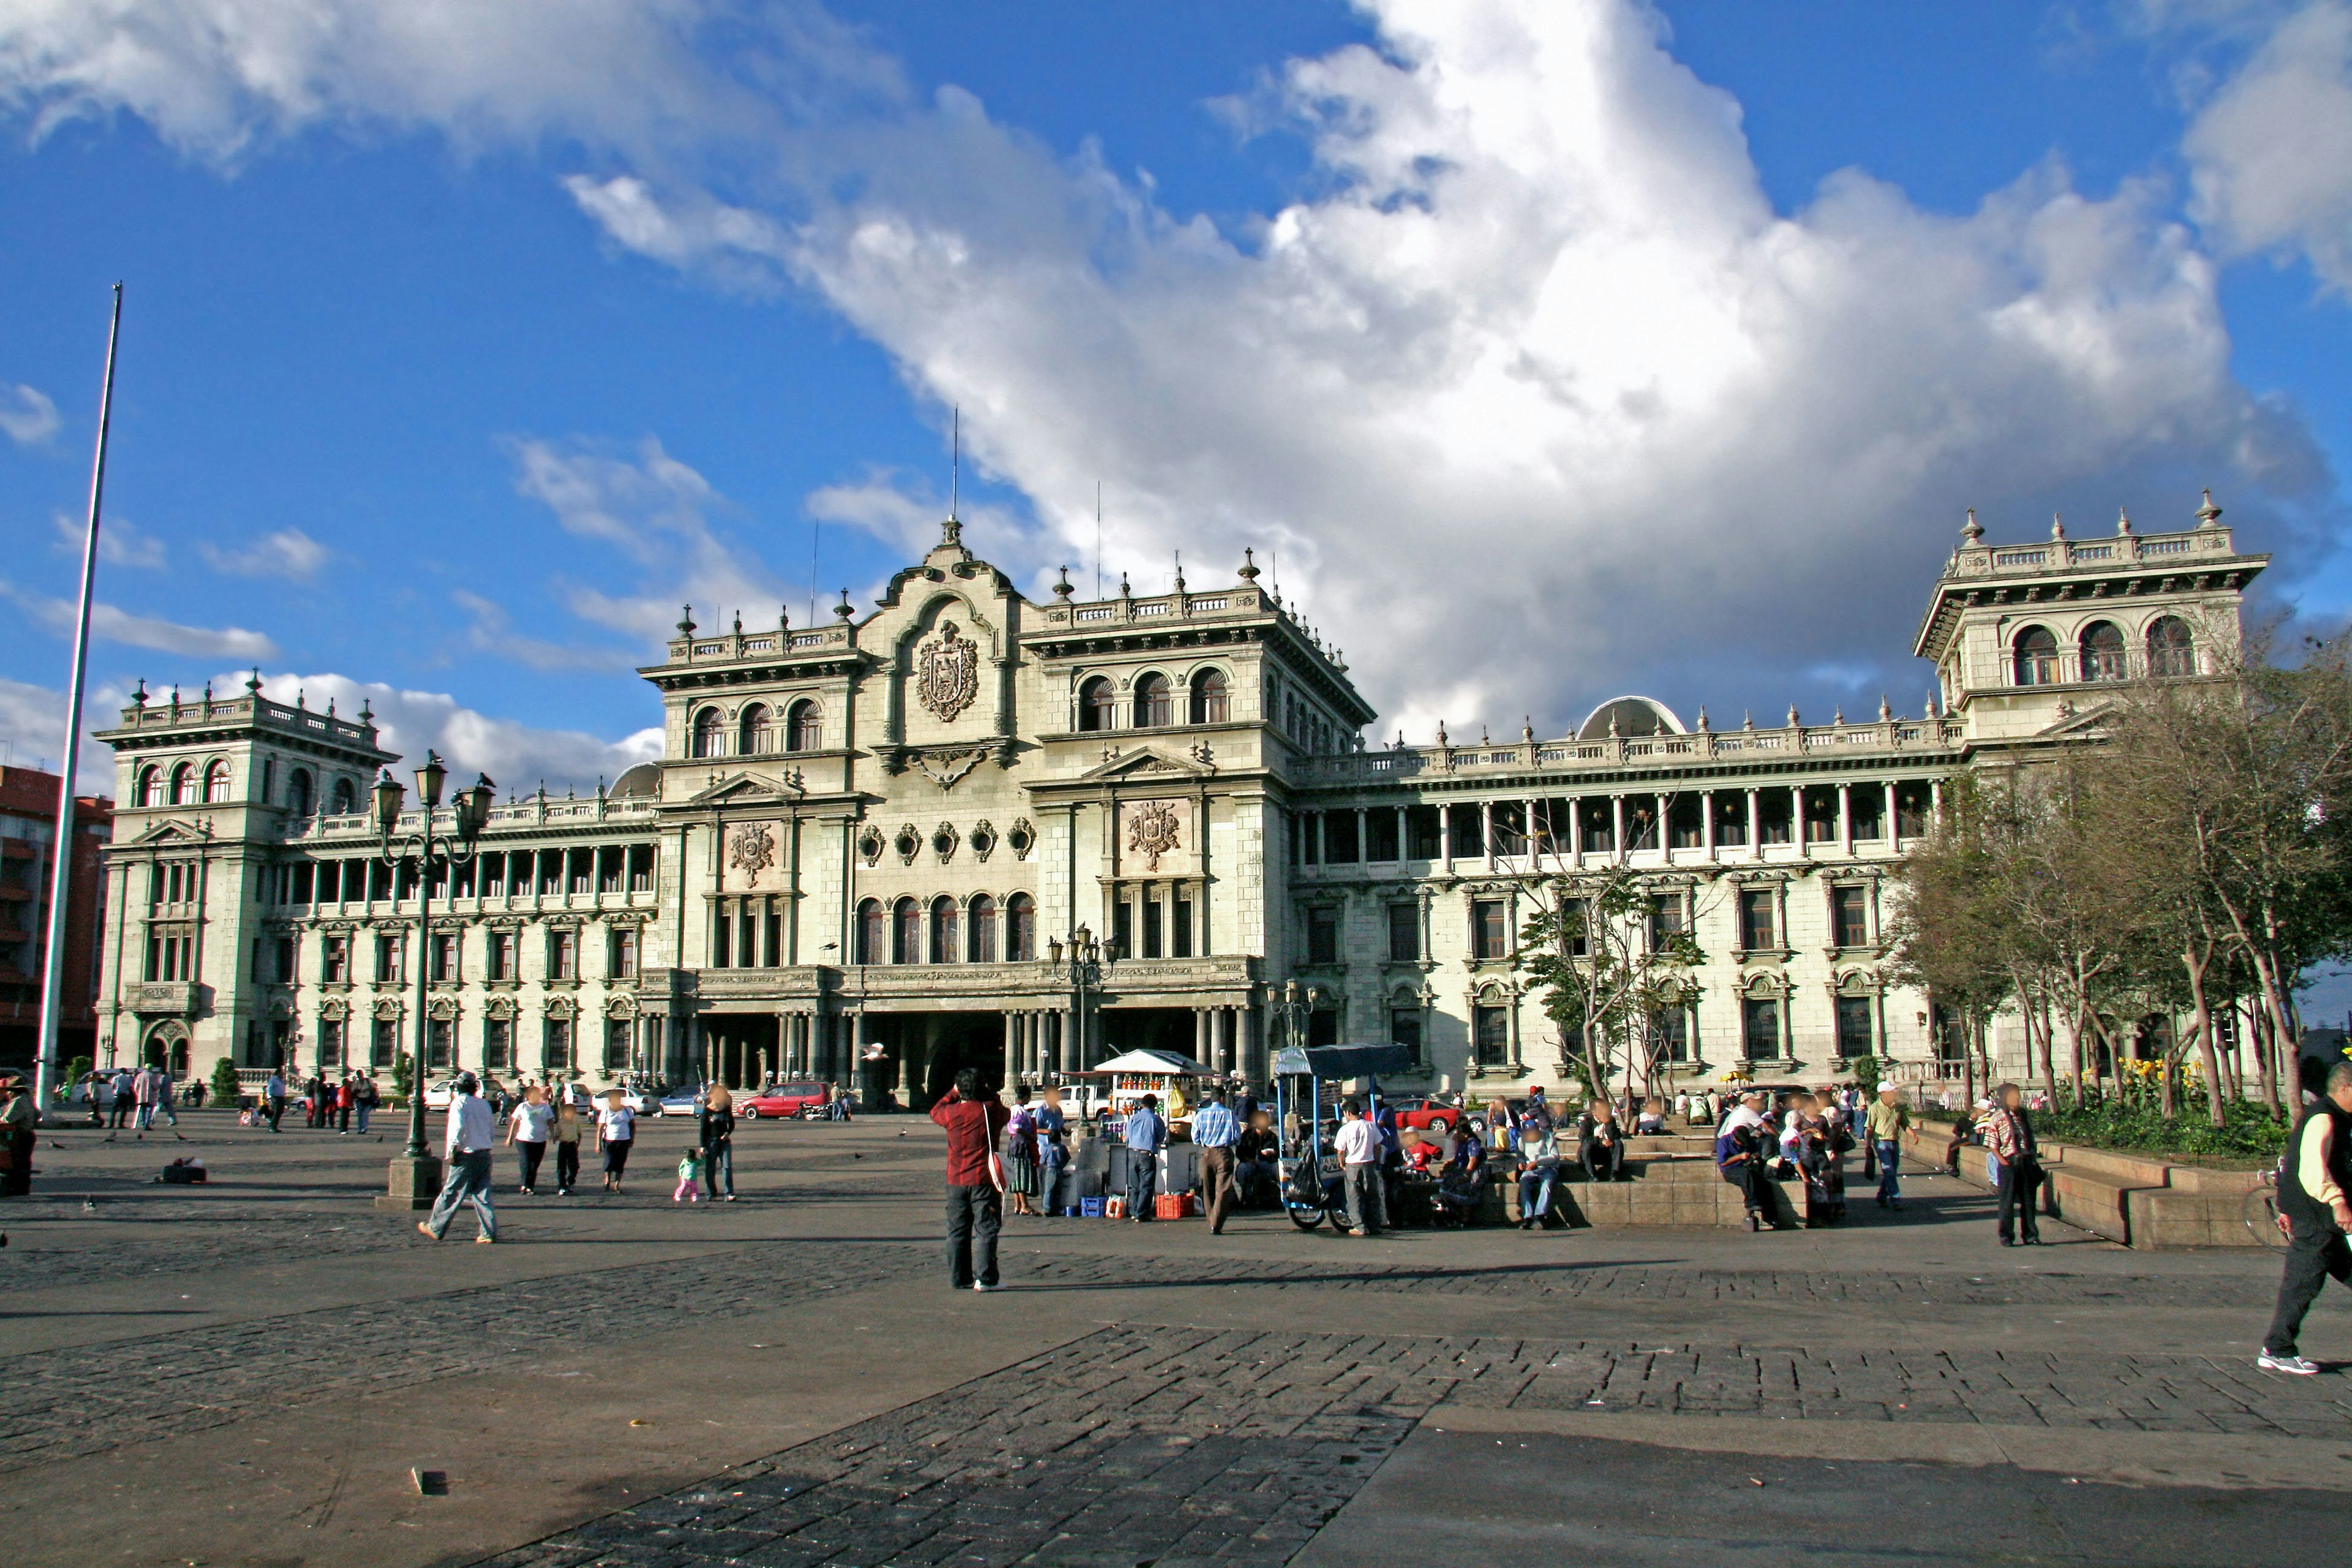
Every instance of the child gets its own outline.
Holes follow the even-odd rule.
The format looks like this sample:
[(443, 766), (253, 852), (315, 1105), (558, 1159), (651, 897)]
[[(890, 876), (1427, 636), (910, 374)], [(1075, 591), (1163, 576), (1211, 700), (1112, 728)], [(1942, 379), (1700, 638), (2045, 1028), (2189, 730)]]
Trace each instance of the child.
[(673, 1194), (673, 1201), (698, 1202), (701, 1194), (703, 1175), (706, 1164), (706, 1153), (700, 1147), (688, 1149), (678, 1164), (679, 1182)]

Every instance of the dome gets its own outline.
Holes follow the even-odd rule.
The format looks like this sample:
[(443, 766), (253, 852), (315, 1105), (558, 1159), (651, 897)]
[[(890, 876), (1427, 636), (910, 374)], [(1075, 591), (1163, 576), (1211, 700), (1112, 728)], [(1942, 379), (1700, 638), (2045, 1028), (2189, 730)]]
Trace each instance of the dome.
[(1646, 736), (1661, 733), (1682, 734), (1687, 731), (1670, 709), (1654, 700), (1636, 695), (1624, 695), (1601, 703), (1580, 725), (1576, 737), (1580, 741), (1605, 740), (1610, 736), (1613, 721), (1616, 734), (1628, 738)]
[(657, 799), (660, 793), (660, 766), (654, 763), (643, 763), (630, 767), (622, 773), (608, 792), (608, 799), (641, 798)]

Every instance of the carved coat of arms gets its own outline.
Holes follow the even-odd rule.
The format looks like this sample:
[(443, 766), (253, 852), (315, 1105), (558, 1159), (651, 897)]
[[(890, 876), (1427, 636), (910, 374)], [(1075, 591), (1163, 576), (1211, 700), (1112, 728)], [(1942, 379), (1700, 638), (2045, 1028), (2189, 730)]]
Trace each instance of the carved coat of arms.
[(729, 839), (729, 865), (742, 872), (747, 882), (756, 882), (762, 872), (775, 864), (775, 841), (771, 830), (766, 826), (748, 826), (737, 828)]
[(1180, 846), (1180, 824), (1177, 812), (1171, 802), (1149, 802), (1138, 808), (1130, 827), (1129, 847), (1147, 858), (1150, 869), (1157, 872), (1162, 857)]
[(939, 637), (922, 646), (918, 655), (917, 696), (923, 706), (943, 721), (953, 721), (973, 700), (977, 692), (977, 646), (968, 637), (960, 637), (954, 622), (942, 622)]

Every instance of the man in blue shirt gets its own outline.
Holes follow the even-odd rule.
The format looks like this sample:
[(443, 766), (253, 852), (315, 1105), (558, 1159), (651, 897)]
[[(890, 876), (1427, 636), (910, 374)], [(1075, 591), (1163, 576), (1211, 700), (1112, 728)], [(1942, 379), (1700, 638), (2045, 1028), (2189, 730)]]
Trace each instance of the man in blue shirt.
[(1124, 1124), (1124, 1143), (1129, 1152), (1127, 1200), (1129, 1217), (1137, 1223), (1149, 1222), (1153, 1216), (1150, 1211), (1156, 1194), (1159, 1151), (1167, 1143), (1167, 1124), (1158, 1112), (1156, 1097), (1147, 1093)]
[(1228, 1203), (1233, 1199), (1236, 1169), (1235, 1147), (1240, 1138), (1240, 1122), (1226, 1102), (1223, 1089), (1212, 1088), (1194, 1113), (1192, 1122), (1192, 1139), (1201, 1152), (1201, 1173), (1207, 1213), (1213, 1235), (1221, 1235)]

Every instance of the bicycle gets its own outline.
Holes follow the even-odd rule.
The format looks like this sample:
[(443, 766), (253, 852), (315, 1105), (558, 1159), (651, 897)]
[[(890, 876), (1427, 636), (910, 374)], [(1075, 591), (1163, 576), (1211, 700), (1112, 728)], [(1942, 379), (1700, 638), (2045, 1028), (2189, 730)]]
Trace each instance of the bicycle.
[(2257, 1245), (2274, 1249), (2284, 1249), (2289, 1243), (2289, 1232), (2286, 1220), (2280, 1211), (2277, 1200), (2277, 1173), (2274, 1169), (2262, 1173), (2256, 1184), (2249, 1189), (2242, 1204), (2242, 1218)]

